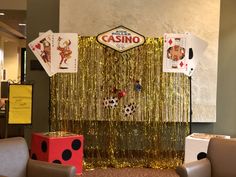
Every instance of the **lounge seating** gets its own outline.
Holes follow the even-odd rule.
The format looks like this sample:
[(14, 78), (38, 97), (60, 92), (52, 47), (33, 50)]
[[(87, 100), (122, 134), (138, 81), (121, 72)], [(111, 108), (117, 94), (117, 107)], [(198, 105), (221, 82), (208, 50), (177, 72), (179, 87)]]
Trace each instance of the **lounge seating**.
[(236, 177), (236, 140), (231, 139), (215, 138), (211, 138), (209, 142), (207, 153), (207, 157), (198, 161), (196, 161), (184, 164), (183, 165), (176, 168), (176, 172), (181, 176), (179, 177)]
[(66, 165), (56, 164), (41, 161), (33, 160), (29, 159), (29, 154), (28, 147), (26, 143), (24, 138), (18, 137), (14, 137), (16, 138), (12, 138), (2, 139), (0, 141), (0, 177), (55, 177), (74, 177), (76, 171), (75, 167)]

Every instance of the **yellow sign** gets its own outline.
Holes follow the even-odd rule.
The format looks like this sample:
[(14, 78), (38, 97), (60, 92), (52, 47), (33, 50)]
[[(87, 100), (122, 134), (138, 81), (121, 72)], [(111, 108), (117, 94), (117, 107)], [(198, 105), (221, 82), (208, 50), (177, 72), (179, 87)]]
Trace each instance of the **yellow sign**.
[(11, 124), (31, 124), (32, 108), (32, 85), (27, 85), (15, 84), (11, 84), (13, 85), (9, 85), (9, 114), (8, 123)]

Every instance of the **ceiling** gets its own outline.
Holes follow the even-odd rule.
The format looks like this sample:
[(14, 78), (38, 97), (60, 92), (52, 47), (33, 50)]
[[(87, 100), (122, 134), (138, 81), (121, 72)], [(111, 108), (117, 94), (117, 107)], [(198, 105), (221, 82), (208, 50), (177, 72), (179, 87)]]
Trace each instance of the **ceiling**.
[(21, 39), (25, 39), (26, 37), (26, 26), (19, 26), (20, 23), (26, 24), (26, 10), (12, 10), (0, 9), (0, 12), (4, 13), (6, 15), (0, 15), (0, 31), (2, 31), (8, 33), (17, 37)]

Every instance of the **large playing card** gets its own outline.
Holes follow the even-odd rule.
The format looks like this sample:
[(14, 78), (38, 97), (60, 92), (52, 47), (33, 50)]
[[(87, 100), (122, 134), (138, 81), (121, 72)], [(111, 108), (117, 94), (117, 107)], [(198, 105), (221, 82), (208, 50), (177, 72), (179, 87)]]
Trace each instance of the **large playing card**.
[(29, 43), (29, 47), (32, 51), (49, 76), (51, 77), (56, 72), (52, 72), (51, 67), (51, 39), (53, 32), (50, 30), (41, 35), (37, 38), (31, 42)]
[(54, 33), (52, 36), (52, 68), (51, 68), (53, 72), (64, 73), (70, 73), (77, 72), (78, 62), (78, 34), (74, 33)]
[(188, 57), (188, 53), (186, 51), (186, 35), (184, 34), (166, 34), (168, 33), (164, 34), (164, 43), (163, 62), (163, 72), (179, 72), (183, 73), (186, 69), (187, 66), (186, 59)]
[(185, 71), (184, 74), (191, 77), (194, 72), (198, 62), (202, 57), (205, 50), (207, 46), (207, 43), (203, 40), (190, 33), (186, 33), (187, 44), (187, 48), (188, 58), (186, 58), (186, 60), (187, 66)]

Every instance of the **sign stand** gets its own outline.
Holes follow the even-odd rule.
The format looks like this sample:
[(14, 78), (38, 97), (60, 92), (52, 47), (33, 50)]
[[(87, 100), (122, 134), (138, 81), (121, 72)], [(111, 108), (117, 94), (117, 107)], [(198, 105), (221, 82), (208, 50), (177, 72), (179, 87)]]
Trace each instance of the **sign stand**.
[(189, 79), (190, 93), (190, 99), (189, 97), (190, 101), (189, 99), (190, 103), (189, 105), (190, 109), (190, 118), (189, 127), (190, 131), (189, 129), (189, 134), (192, 134), (192, 113), (193, 115), (192, 106), (192, 85), (191, 81), (192, 79), (190, 75)]
[(5, 102), (5, 131), (4, 138), (7, 138), (8, 136), (8, 124), (9, 110), (9, 102), (7, 99)]

